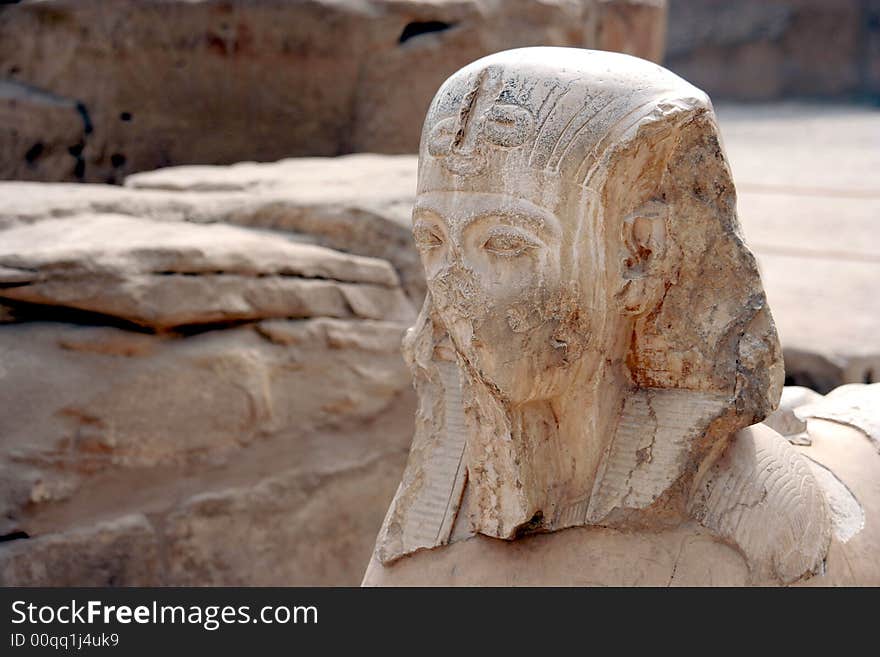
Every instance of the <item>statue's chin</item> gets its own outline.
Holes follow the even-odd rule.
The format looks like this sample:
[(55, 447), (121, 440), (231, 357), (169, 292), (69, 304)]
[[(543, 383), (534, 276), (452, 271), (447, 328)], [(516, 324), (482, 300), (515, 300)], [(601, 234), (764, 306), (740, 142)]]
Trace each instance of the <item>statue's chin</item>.
[[(498, 331), (505, 339), (488, 340), (483, 332), (471, 332), (469, 326), (467, 331), (450, 332), (455, 350), (465, 367), (469, 377), (476, 383), (489, 389), (493, 395), (513, 404), (521, 404), (554, 397), (561, 393), (570, 383), (571, 366), (563, 360), (561, 350), (552, 350), (536, 355), (534, 349), (521, 333), (506, 337), (503, 331)], [(509, 349), (502, 351), (495, 346), (500, 343), (510, 345)], [(550, 344), (550, 338), (541, 336), (540, 341)]]

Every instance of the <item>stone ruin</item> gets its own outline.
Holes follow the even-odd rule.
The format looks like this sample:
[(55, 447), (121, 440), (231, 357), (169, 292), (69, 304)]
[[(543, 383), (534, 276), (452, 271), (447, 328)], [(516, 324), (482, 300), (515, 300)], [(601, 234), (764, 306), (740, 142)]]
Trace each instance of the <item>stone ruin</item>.
[(446, 77), (465, 64), (491, 52), (528, 45), (555, 45), (617, 50), (659, 61), (664, 49), (666, 0), (573, 0), (546, 2), (527, 0), (318, 0), (307, 2), (279, 0), (114, 0), (111, 10), (105, 0), (28, 0), (0, 8), (0, 178), (51, 181), (119, 182), (130, 173), (181, 164), (224, 164), (253, 159), (271, 161), (290, 156), (332, 156), (351, 152), (415, 153), (422, 120), (432, 95)]
[(437, 86), (458, 67), (492, 51), (536, 43), (617, 49), (658, 60), (663, 54), (666, 9), (664, 0), (588, 0), (536, 4), (528, 0), (402, 1), (172, 0), (105, 3), (101, 0), (23, 0), (0, 8), (0, 179), (116, 183), (122, 186), (0, 183), (0, 374), (4, 387), (0, 428), (0, 583), (10, 585), (357, 584), (406, 459), (416, 401), (398, 343), (424, 297), (424, 278), (408, 231), (414, 160), (365, 154), (339, 158), (301, 158), (267, 165), (241, 164), (219, 169), (224, 180), (202, 184), (203, 168), (177, 169), (173, 181), (132, 172), (189, 163), (212, 164), (356, 152), (415, 153), (424, 112)]
[(428, 296), (404, 346), (419, 397), (416, 431), (406, 471), (384, 521), (365, 585), (458, 584), (705, 584), (880, 583), (875, 523), (880, 497), (872, 486), (879, 462), (875, 447), (858, 434), (843, 440), (820, 430), (798, 448), (761, 421), (777, 407), (783, 384), (781, 351), (754, 258), (743, 242), (736, 217), (735, 192), (711, 104), (703, 92), (656, 65), (621, 54), (535, 47), (488, 56), (457, 72), (440, 88), (429, 110), (423, 132), (412, 230), (425, 270)]
[[(0, 436), (0, 585), (351, 585), (360, 580), (417, 430), (395, 526), (386, 524), (366, 583), (511, 583), (503, 564), (532, 565), (514, 583), (555, 583), (553, 569), (578, 556), (579, 583), (731, 583), (786, 580), (814, 555), (806, 541), (802, 554), (764, 569), (777, 537), (753, 545), (730, 528), (731, 516), (709, 514), (712, 498), (683, 492), (703, 449), (719, 451), (735, 428), (770, 411), (779, 361), (764, 310), (735, 304), (761, 288), (734, 232), (735, 218), (715, 208), (719, 254), (743, 276), (723, 292), (732, 332), (752, 315), (758, 341), (742, 352), (766, 359), (767, 381), (752, 377), (737, 389), (732, 413), (727, 385), (761, 364), (749, 361), (728, 371), (713, 367), (712, 334), (690, 344), (686, 327), (674, 338), (694, 351), (671, 369), (687, 386), (656, 395), (626, 395), (620, 363), (595, 369), (610, 377), (627, 418), (657, 420), (658, 434), (650, 444), (619, 442), (613, 465), (631, 469), (638, 495), (614, 485), (614, 468), (605, 468), (596, 504), (573, 504), (569, 515), (550, 513), (548, 502), (583, 494), (590, 487), (557, 462), (558, 490), (540, 492), (550, 476), (516, 453), (475, 461), (475, 470), (497, 464), (531, 484), (527, 494), (510, 493), (496, 511), (490, 486), (468, 484), (452, 465), (471, 435), (458, 353), (433, 294), (419, 317), (427, 287), (420, 253), (434, 253), (430, 205), (444, 200), (420, 194), (418, 250), (409, 227), (416, 188), (416, 157), (363, 154), (217, 166), (186, 166), (133, 175), (132, 171), (182, 162), (214, 162), (365, 150), (394, 153), (416, 150), (424, 112), (438, 86), (455, 69), (492, 51), (537, 43), (614, 49), (657, 60), (662, 49), (664, 2), (635, 0), (566, 3), (398, 2), (123, 3), (132, 18), (119, 25), (99, 2), (24, 2), (0, 8), (0, 116), (7, 118), (0, 142), (3, 177), (123, 182), (125, 186), (0, 182), (0, 377), (4, 393)], [(766, 421), (803, 455), (828, 509), (812, 536), (831, 536), (819, 574), (799, 582), (872, 582), (870, 569), (841, 577), (841, 559), (863, 564), (878, 543), (870, 520), (877, 439), (876, 386), (853, 385), (823, 397), (786, 398)], [(770, 296), (786, 349), (786, 364), (824, 392), (843, 382), (868, 380), (880, 361), (866, 335), (875, 323), (868, 303), (842, 333), (802, 334), (816, 308), (800, 306), (774, 266)], [(473, 118), (442, 112), (428, 143), (438, 171), (476, 180), (481, 154), (514, 153), (534, 125), (515, 96), (490, 111), (485, 98), (498, 82), (489, 75), (471, 98)], [(624, 270), (626, 318), (643, 328), (638, 299), (656, 297), (655, 263), (674, 262), (678, 233), (659, 229), (671, 216), (654, 198), (626, 215), (625, 241), (639, 255)], [(537, 321), (559, 322), (547, 368), (594, 352), (612, 324), (581, 344), (574, 284), (560, 298), (562, 315), (547, 304), (537, 316), (515, 309), (499, 324), (527, 333)], [(506, 420), (491, 394), (470, 388), (492, 421), (470, 442), (489, 447)], [(711, 161), (712, 116), (706, 112), (696, 125), (674, 127)], [(657, 377), (666, 337), (660, 330), (643, 335), (641, 362)], [(521, 229), (498, 228), (493, 249), (534, 252)], [(549, 155), (559, 169), (590, 140), (589, 130)], [(463, 493), (456, 511), (438, 519), (434, 503), (450, 491)], [(453, 276), (445, 312), (484, 312), (457, 295)], [(519, 176), (523, 198), (540, 210), (551, 198)], [(609, 400), (584, 393), (585, 398), (610, 427)], [(527, 435), (549, 415), (525, 413), (517, 435)], [(664, 412), (693, 403), (700, 409), (692, 423)], [(464, 558), (503, 566), (468, 572), (456, 565)], [(746, 224), (746, 235), (768, 236), (759, 213)], [(311, 26), (325, 19), (335, 24), (338, 44)], [(407, 340), (409, 371), (400, 354), (400, 339), (412, 324), (419, 330)], [(419, 70), (418, 84), (388, 85), (409, 70)], [(668, 106), (656, 117), (660, 128), (684, 108)], [(149, 25), (160, 14), (173, 29), (158, 35)], [(706, 187), (688, 211), (696, 214), (715, 189)], [(220, 139), (199, 139), (207, 115)], [(669, 523), (661, 538), (643, 536), (657, 522)], [(421, 460), (427, 478), (419, 490), (414, 462)], [(328, 75), (338, 82), (330, 96), (319, 91)], [(748, 430), (757, 445), (771, 434), (760, 428)], [(627, 184), (617, 179), (614, 200), (626, 198)], [(458, 427), (457, 441), (429, 442)], [(268, 74), (294, 76), (269, 89)], [(650, 168), (650, 152), (628, 156)], [(481, 533), (469, 537), (473, 509)], [(569, 426), (563, 445), (578, 444)], [(731, 471), (749, 464), (731, 456)], [(712, 431), (695, 439), (701, 421)], [(676, 80), (695, 100), (702, 94)], [(575, 469), (589, 470), (590, 454)]]

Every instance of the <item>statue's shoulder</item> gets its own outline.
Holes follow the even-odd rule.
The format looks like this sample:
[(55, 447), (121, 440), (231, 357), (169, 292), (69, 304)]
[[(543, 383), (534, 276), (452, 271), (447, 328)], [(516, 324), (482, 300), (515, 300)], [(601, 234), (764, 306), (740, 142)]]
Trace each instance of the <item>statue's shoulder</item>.
[(736, 433), (725, 451), (699, 483), (691, 500), (691, 514), (699, 522), (740, 551), (747, 559), (752, 583), (799, 583), (823, 585), (880, 583), (880, 565), (875, 558), (880, 540), (880, 455), (865, 430), (836, 421), (811, 417), (808, 428), (796, 436), (784, 437), (768, 426), (755, 425)]
[(880, 384), (850, 384), (838, 388), (814, 403), (796, 408), (795, 412), (807, 423), (806, 440), (794, 448), (806, 458), (825, 494), (832, 520), (832, 538), (826, 559), (824, 574), (807, 580), (807, 584), (830, 585), (880, 585), (880, 559), (876, 558), (880, 550)]
[(738, 549), (747, 558), (753, 581), (789, 583), (821, 572), (831, 539), (832, 523), (826, 497), (806, 458), (791, 445), (788, 440), (769, 427), (759, 424), (739, 431), (731, 439), (726, 449), (698, 483), (690, 502), (690, 512), (693, 518)]

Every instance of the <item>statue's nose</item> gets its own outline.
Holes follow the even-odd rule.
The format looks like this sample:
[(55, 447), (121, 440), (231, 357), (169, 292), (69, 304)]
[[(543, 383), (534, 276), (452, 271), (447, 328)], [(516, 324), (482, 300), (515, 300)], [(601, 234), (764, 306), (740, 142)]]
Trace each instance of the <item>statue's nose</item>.
[(461, 312), (468, 313), (473, 313), (476, 309), (472, 307), (479, 299), (477, 292), (477, 281), (474, 272), (461, 261), (460, 257), (450, 254), (449, 258), (431, 281), (432, 294), (438, 305), (448, 308), (454, 308)]

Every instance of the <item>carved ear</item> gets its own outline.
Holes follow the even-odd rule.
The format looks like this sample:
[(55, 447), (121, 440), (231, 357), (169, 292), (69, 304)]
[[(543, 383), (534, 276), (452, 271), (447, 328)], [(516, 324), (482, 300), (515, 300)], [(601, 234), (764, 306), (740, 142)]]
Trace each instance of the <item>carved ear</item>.
[(664, 202), (654, 200), (645, 203), (623, 220), (621, 228), (621, 273), (622, 285), (616, 296), (623, 314), (636, 315), (641, 314), (650, 309), (658, 302), (665, 286), (665, 262), (668, 207)]

